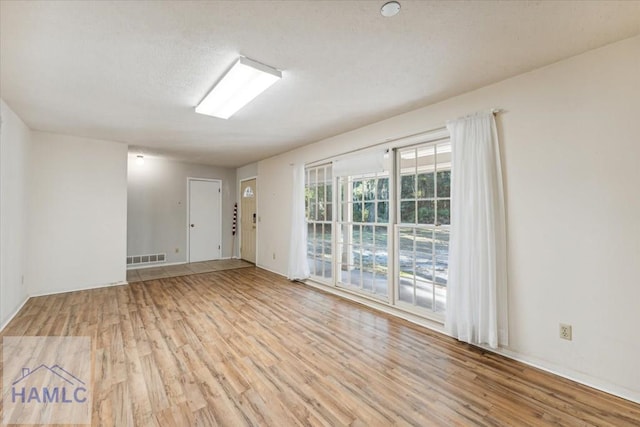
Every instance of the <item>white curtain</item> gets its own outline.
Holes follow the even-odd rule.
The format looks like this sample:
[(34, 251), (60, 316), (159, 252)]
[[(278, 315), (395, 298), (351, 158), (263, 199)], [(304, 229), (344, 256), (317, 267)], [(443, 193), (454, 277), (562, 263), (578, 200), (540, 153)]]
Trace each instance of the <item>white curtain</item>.
[(507, 311), (506, 231), (501, 165), (495, 121), (492, 111), (447, 122), (452, 144), (451, 211), (451, 227), (449, 257), (449, 276), (447, 292), (447, 304), (445, 325), (447, 332), (461, 340), (472, 344), (487, 345), (493, 348), (508, 344)]
[(307, 257), (307, 227), (305, 215), (305, 170), (304, 165), (294, 165), (292, 178), (291, 221), (290, 247), (288, 271), (288, 279), (293, 280), (304, 280), (310, 276), (310, 272)]

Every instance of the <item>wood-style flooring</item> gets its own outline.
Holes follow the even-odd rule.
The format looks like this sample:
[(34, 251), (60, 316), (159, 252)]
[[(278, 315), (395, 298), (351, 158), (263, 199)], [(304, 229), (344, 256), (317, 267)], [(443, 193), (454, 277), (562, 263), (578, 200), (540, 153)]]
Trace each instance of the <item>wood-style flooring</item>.
[(280, 277), (258, 268), (254, 267), (142, 282), (129, 285), (31, 298), (1, 335), (90, 336), (95, 341), (95, 356), (92, 424), (111, 426), (301, 426), (479, 425), (530, 426), (553, 425), (582, 426), (587, 425), (610, 426), (640, 425), (640, 405), (595, 390), (456, 341), (448, 337)]

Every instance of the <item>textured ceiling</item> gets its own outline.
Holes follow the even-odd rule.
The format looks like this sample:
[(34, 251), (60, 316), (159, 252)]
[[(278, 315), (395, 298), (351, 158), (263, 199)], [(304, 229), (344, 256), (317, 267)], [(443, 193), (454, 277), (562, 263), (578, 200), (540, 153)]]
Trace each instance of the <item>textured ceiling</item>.
[[(210, 2), (74, 1), (68, 2), (0, 1), (0, 95), (32, 129), (125, 142), (151, 153), (161, 153), (176, 158), (224, 166), (239, 166), (465, 92), (640, 33), (640, 1), (442, 2), (403, 0), (400, 15), (385, 19), (378, 13), (383, 1), (252, 1)], [(223, 120), (195, 114), (193, 108), (240, 54), (283, 70), (283, 79), (230, 119)]]

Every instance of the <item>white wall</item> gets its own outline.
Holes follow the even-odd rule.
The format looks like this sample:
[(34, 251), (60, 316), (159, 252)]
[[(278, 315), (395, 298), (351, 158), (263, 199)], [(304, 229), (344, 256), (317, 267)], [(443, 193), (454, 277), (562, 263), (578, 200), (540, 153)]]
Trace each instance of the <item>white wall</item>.
[(32, 136), (32, 159), (30, 173), (28, 270), (26, 278), (30, 295), (46, 294), (126, 282), (126, 219), (127, 187), (126, 180), (127, 146), (120, 143), (33, 131)]
[(186, 163), (152, 156), (145, 156), (145, 165), (138, 165), (135, 161), (136, 152), (129, 155), (128, 175), (127, 256), (161, 253), (167, 253), (167, 263), (186, 262), (187, 248), (187, 178), (205, 178), (222, 180), (222, 257), (231, 257), (233, 203), (236, 201), (236, 171), (232, 169)]
[(239, 168), (236, 171), (236, 176), (238, 183), (242, 180), (255, 177), (258, 175), (258, 163), (252, 163)]
[[(449, 119), (494, 107), (505, 109), (498, 119), (502, 148), (508, 220), (510, 347), (504, 351), (512, 356), (640, 402), (640, 331), (640, 192), (640, 36), (598, 49), (443, 102), (405, 114), (259, 162), (258, 171), (261, 192), (258, 202), (260, 216), (258, 260), (264, 268), (286, 275), (290, 216), (287, 207), (291, 205), (290, 162), (311, 162), (350, 150), (440, 127)], [(559, 322), (573, 324), (573, 342), (559, 340)]]
[(27, 291), (26, 286), (23, 282), (27, 244), (26, 240), (27, 188), (27, 176), (30, 148), (30, 130), (2, 99), (0, 102), (0, 330), (27, 299)]

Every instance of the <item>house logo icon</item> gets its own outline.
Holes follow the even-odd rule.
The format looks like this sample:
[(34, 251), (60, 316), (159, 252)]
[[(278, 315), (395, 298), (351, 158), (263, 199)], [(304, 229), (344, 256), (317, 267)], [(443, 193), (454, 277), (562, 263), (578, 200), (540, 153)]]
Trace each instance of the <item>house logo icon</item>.
[(88, 393), (86, 383), (70, 372), (57, 364), (50, 366), (42, 364), (33, 369), (23, 367), (20, 377), (12, 383), (11, 392), (11, 402), (24, 404), (31, 403), (59, 403), (63, 404), (80, 403), (86, 402)]
[(94, 366), (92, 338), (87, 336), (58, 336), (50, 337), (28, 336), (2, 337), (2, 349), (0, 371), (2, 381), (0, 425), (70, 425), (90, 425), (93, 411), (93, 380)]

